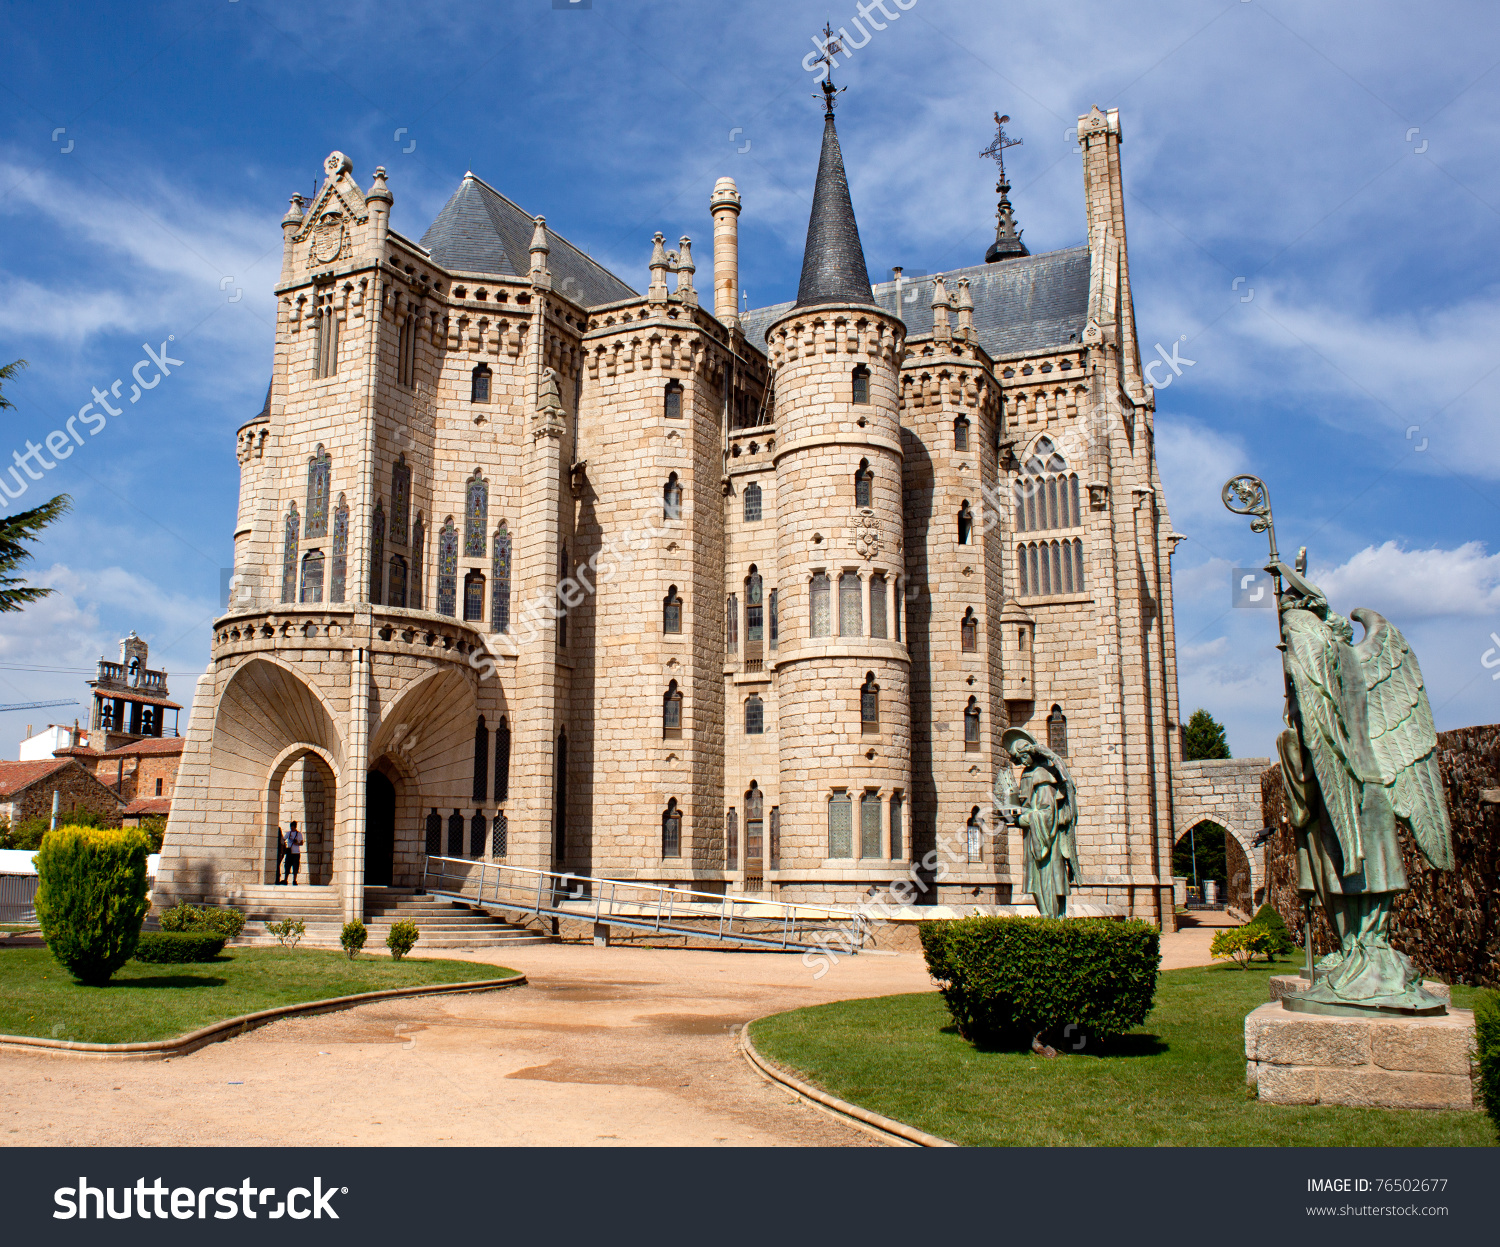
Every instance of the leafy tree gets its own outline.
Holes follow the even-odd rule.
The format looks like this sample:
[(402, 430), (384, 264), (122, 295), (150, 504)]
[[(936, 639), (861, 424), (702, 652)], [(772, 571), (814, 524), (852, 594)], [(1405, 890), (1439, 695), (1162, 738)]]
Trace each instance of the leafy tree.
[[(19, 567), (33, 557), (28, 545), (45, 527), (71, 508), (71, 499), (66, 495), (60, 495), (37, 507), (0, 519), (0, 612), (15, 611), (53, 592), (52, 588), (27, 586), (15, 573)], [(0, 383), (12, 381), (20, 369), (27, 366), (26, 360), (17, 360), (0, 368)], [(5, 396), (0, 387), (0, 410), (13, 409), (14, 405)]]
[(1183, 761), (1229, 759), (1231, 755), (1224, 728), (1206, 710), (1199, 708), (1193, 712), (1185, 728), (1183, 738)]

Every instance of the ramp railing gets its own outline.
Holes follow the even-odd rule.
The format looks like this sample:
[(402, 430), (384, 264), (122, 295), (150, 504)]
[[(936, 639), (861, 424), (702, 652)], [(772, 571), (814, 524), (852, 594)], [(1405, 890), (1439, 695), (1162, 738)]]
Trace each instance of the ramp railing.
[(824, 905), (716, 894), (683, 888), (520, 867), (461, 858), (428, 856), (422, 886), (430, 894), (472, 905), (659, 933), (680, 935), (789, 951), (822, 949), (828, 942), (828, 928), (836, 929), (839, 952), (857, 953), (869, 936), (870, 920), (859, 911)]

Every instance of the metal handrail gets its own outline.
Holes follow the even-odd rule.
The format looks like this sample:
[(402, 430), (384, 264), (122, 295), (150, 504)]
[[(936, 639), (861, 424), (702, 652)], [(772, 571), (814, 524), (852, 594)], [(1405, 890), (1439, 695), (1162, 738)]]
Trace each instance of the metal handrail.
[[(452, 857), (428, 856), (424, 861), (423, 890), (469, 904), (493, 906), (541, 916), (560, 917), (635, 928), (789, 950), (819, 949), (827, 942), (800, 938), (799, 922), (846, 922), (851, 954), (863, 947), (869, 931), (869, 920), (858, 911), (817, 904), (738, 897), (655, 884), (603, 878)], [(779, 933), (746, 930), (746, 924), (779, 921)], [(716, 926), (707, 930), (686, 924), (691, 920), (716, 920)], [(568, 884), (585, 886), (586, 892), (577, 891)]]

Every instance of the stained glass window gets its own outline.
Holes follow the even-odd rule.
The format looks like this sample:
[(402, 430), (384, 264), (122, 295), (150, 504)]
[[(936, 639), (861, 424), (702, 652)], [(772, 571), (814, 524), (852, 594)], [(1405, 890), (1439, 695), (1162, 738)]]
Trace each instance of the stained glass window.
[(752, 566), (751, 573), (746, 581), (746, 642), (762, 642), (764, 635), (763, 578)]
[(681, 816), (678, 806), (677, 799), (669, 799), (668, 805), (663, 814), (662, 825), (662, 857), (678, 857), (681, 852)]
[(413, 525), (411, 553), (412, 557), (408, 594), (409, 604), (412, 609), (423, 609), (424, 577), (424, 524), (419, 513)]
[(904, 860), (903, 839), (903, 793), (897, 792), (890, 798), (889, 817), (890, 859), (899, 861)]
[(1048, 747), (1061, 757), (1066, 758), (1068, 753), (1067, 720), (1059, 705), (1054, 705), (1046, 721), (1048, 734)]
[(300, 517), (294, 501), (289, 506), (284, 526), (283, 578), (281, 598), (282, 603), (291, 603), (296, 601), (299, 538), (300, 532)]
[(682, 630), (682, 599), (678, 594), (676, 585), (671, 585), (665, 597), (663, 607), (663, 632), (667, 634), (680, 634)]
[(845, 572), (839, 578), (839, 636), (844, 637), (861, 636), (863, 631), (862, 620), (861, 584), (857, 573)]
[(466, 622), (480, 622), (483, 618), (485, 587), (485, 578), (481, 573), (471, 572), (466, 575), (464, 585), (464, 604), (463, 617)]
[(810, 603), (810, 633), (813, 638), (828, 637), (831, 631), (831, 586), (829, 578), (825, 573), (819, 572), (814, 575), (811, 582)]
[(726, 867), (731, 870), (737, 868), (739, 855), (738, 834), (738, 814), (734, 808), (730, 808), (726, 815)]
[(406, 559), (402, 555), (397, 554), (391, 556), (387, 587), (388, 605), (404, 609), (407, 605), (408, 583), (408, 567)]
[(489, 771), (489, 733), (485, 718), (482, 714), (478, 719), (475, 731), (473, 767), (472, 796), (475, 801), (482, 802), (487, 799)]
[(748, 523), (761, 521), (762, 515), (762, 489), (758, 484), (752, 483), (746, 486), (743, 496), (743, 520)]
[(402, 454), (392, 469), (391, 491), (392, 505), (390, 520), (390, 539), (393, 545), (406, 546), (408, 541), (411, 483), (411, 470)]
[(887, 635), (887, 603), (888, 591), (886, 577), (882, 574), (872, 576), (870, 584), (870, 636), (885, 639)]
[(301, 581), (299, 599), (304, 604), (321, 603), (323, 598), (324, 576), (324, 556), (320, 550), (307, 553), (302, 560)]
[(859, 365), (854, 370), (852, 376), (852, 402), (856, 404), (865, 405), (869, 403), (869, 384), (870, 372), (867, 366)]
[(330, 603), (343, 603), (346, 595), (349, 512), (345, 497), (341, 492), (334, 513), (332, 544), (332, 559), (329, 596)]
[(833, 795), (828, 804), (828, 857), (833, 858), (852, 858), (852, 801), (848, 793), (840, 792)]
[(864, 858), (882, 858), (882, 819), (881, 803), (878, 792), (868, 790), (861, 794), (860, 809), (861, 847), (860, 856)]
[(307, 488), (305, 534), (310, 540), (327, 536), (329, 503), (331, 460), (320, 443), (309, 461)]
[(450, 516), (439, 533), (438, 561), (437, 612), (452, 617), (456, 612), (458, 547), (458, 535)]
[(779, 614), (778, 591), (773, 588), (769, 597), (769, 648), (774, 649), (778, 648), (779, 632)]
[(495, 534), (493, 544), (491, 630), (500, 633), (508, 633), (510, 620), (512, 541), (506, 525), (502, 522)]
[(377, 499), (372, 524), (372, 545), (370, 569), (370, 603), (380, 605), (383, 599), (381, 592), (384, 568), (384, 556), (385, 514), (382, 501)]
[(494, 793), (496, 802), (508, 800), (511, 742), (511, 730), (507, 717), (502, 717), (496, 731)]
[(466, 488), (464, 558), (483, 558), (486, 553), (488, 486), (477, 467)]

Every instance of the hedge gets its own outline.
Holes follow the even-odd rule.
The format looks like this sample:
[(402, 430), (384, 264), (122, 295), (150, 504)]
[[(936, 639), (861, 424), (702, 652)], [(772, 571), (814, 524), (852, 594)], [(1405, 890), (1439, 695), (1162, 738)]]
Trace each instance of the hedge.
[(1142, 920), (1070, 919), (983, 916), (945, 922), (929, 921), (918, 925), (928, 969), (938, 986), (961, 1036), (970, 1042), (1006, 1045), (1075, 1026), (1088, 1036), (1101, 1039), (1122, 1033), (1143, 1022), (1152, 1007), (1160, 954), (1160, 932)]
[(223, 934), (228, 940), (238, 936), (247, 919), (243, 912), (233, 908), (197, 907), (185, 901), (161, 913), (160, 925), (163, 932), (207, 932)]
[(67, 826), (46, 833), (36, 859), (39, 878), (35, 907), (44, 938), (53, 954), (81, 983), (101, 987), (133, 954), (148, 905), (147, 874), (148, 839), (137, 830), (93, 828)]
[(1475, 1016), (1480, 1088), (1486, 1110), (1500, 1132), (1500, 994), (1490, 992), (1482, 995), (1476, 1003)]
[(156, 932), (142, 931), (134, 955), (135, 961), (153, 963), (185, 963), (211, 961), (221, 953), (227, 938), (222, 934), (203, 931), (173, 932)]

